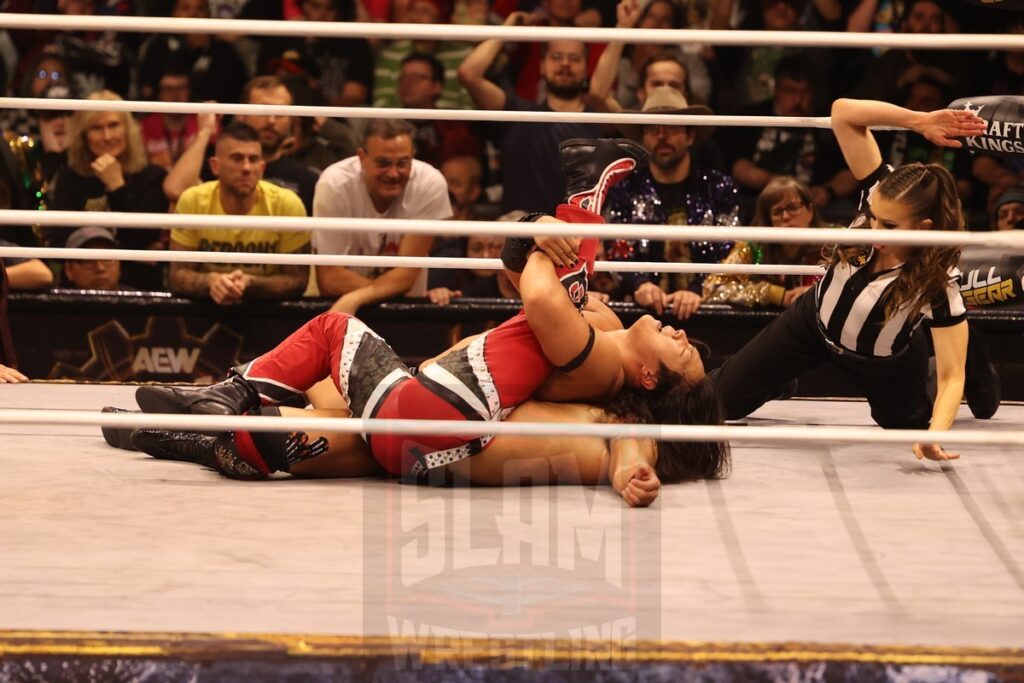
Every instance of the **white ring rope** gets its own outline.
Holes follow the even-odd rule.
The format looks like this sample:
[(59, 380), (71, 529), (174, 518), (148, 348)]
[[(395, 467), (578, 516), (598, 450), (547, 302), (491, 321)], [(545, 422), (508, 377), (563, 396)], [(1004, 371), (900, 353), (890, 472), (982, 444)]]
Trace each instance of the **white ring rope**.
[(593, 43), (619, 42), (657, 44), (674, 43), (753, 46), (795, 46), (849, 48), (891, 48), (961, 50), (1024, 49), (1024, 36), (1012, 34), (951, 34), (859, 33), (819, 31), (763, 31), (733, 30), (542, 27), (356, 22), (322, 22), (233, 19), (208, 19), (0, 13), (0, 28), (35, 30), (75, 30), (188, 34), (232, 34), (236, 35), (337, 37), (475, 41), (498, 39), (508, 42), (548, 42), (556, 40), (575, 40)]
[[(405, 268), (498, 270), (503, 268), (500, 259), (310, 254), (283, 254), (236, 252), (181, 251), (157, 251), (120, 249), (0, 247), (0, 257), (53, 259), (109, 260), (148, 262), (176, 262), (230, 264), (310, 265), (327, 266)], [(696, 274), (705, 273), (764, 275), (820, 275), (825, 272), (821, 266), (761, 265), (739, 264), (612, 261), (595, 261), (595, 270), (599, 272), (651, 272)]]
[(1024, 253), (1024, 230), (980, 232), (851, 229), (847, 228), (798, 228), (660, 225), (654, 224), (585, 224), (581, 223), (474, 221), (324, 217), (221, 216), (186, 214), (64, 211), (0, 210), (0, 225), (34, 225), (52, 227), (102, 226), (108, 228), (152, 229), (159, 228), (194, 228), (263, 229), (279, 231), (313, 231), (354, 233), (386, 231), (390, 233), (427, 235), (570, 236), (588, 235), (602, 239), (633, 239), (725, 242), (739, 240), (760, 243), (789, 243), (863, 245), (879, 244), (909, 246), (984, 246)]
[[(831, 119), (827, 117), (735, 116), (664, 114), (473, 110), (280, 105), (103, 100), (0, 97), (0, 109), (53, 110), (60, 111), (75, 110), (105, 112), (122, 112), (196, 114), (200, 113), (324, 117), (371, 119), (394, 118), (416, 120), (428, 120), (553, 123), (566, 122), (597, 124), (629, 124), (690, 126), (831, 128)], [(899, 130), (887, 127), (876, 130)]]
[(1024, 431), (970, 430), (931, 431), (927, 430), (885, 430), (869, 427), (781, 427), (565, 423), (465, 421), (304, 417), (237, 416), (102, 413), (97, 411), (30, 409), (0, 409), (0, 424), (99, 426), (121, 428), (147, 427), (192, 431), (229, 431), (241, 429), (264, 432), (333, 432), (351, 434), (413, 434), (422, 435), (477, 436), (488, 434), (543, 437), (560, 436), (581, 436), (607, 438), (639, 438), (666, 441), (722, 441), (754, 443), (867, 443), (908, 444), (939, 441), (967, 445), (1024, 445)]

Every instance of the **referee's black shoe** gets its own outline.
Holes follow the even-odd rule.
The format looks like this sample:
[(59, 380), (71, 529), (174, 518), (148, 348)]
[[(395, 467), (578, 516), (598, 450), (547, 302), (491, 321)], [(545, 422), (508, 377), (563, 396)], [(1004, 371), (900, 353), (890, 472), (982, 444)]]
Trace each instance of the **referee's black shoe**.
[(964, 396), (973, 415), (978, 419), (989, 419), (996, 413), (1001, 401), (1001, 377), (991, 361), (987, 340), (980, 331), (970, 327), (969, 332), (968, 349), (965, 373)]

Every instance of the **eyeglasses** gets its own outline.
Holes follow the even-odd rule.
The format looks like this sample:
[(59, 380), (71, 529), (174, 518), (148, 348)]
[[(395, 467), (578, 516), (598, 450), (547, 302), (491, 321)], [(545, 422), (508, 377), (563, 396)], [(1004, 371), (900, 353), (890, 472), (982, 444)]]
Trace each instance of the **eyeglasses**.
[(786, 214), (794, 215), (805, 209), (808, 205), (807, 203), (798, 201), (784, 206), (771, 209), (770, 214), (771, 218), (776, 220), (782, 218)]
[(58, 71), (52, 71), (41, 69), (36, 73), (36, 78), (42, 80), (46, 80), (59, 81), (62, 77), (62, 72)]

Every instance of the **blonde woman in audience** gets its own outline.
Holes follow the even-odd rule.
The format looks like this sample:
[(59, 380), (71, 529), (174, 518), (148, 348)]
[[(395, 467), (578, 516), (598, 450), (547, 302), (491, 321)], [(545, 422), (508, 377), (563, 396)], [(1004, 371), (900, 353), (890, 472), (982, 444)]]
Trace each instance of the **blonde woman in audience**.
[[(760, 276), (711, 274), (704, 280), (703, 303), (725, 303), (747, 307), (768, 306), (788, 307), (816, 281), (819, 276), (773, 275)], [(753, 225), (781, 228), (825, 227), (807, 187), (790, 176), (778, 176), (768, 183), (757, 199)], [(822, 259), (820, 246), (800, 244), (761, 244), (750, 242), (737, 242), (723, 264), (760, 264), (817, 265)]]
[[(148, 162), (138, 123), (128, 112), (77, 111), (70, 118), (68, 124), (68, 162), (56, 174), (52, 182), (50, 208), (57, 210), (80, 211), (108, 211), (142, 213), (167, 213), (168, 203), (162, 187), (167, 170)], [(125, 263), (123, 276), (126, 283), (149, 289), (162, 289), (162, 271), (157, 265)], [(155, 228), (140, 230), (127, 230), (115, 235), (123, 248), (136, 249), (165, 248), (161, 240), (161, 229)], [(44, 232), (43, 238), (47, 246), (63, 246), (73, 229), (51, 229)], [(90, 100), (121, 101), (121, 97), (111, 91), (101, 90), (89, 96)]]

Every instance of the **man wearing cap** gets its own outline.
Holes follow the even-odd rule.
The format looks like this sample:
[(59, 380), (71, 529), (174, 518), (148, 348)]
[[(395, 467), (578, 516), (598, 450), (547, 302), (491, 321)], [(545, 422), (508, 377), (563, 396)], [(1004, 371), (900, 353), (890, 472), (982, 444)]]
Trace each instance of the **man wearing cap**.
[[(610, 223), (697, 225), (716, 222), (718, 218), (730, 216), (737, 208), (737, 189), (733, 179), (721, 172), (696, 164), (691, 154), (691, 147), (699, 140), (707, 138), (711, 131), (705, 127), (651, 125), (647, 126), (620, 126), (624, 133), (642, 143), (651, 157), (648, 171), (634, 173), (610, 192), (605, 212), (606, 221)], [(659, 314), (669, 310), (682, 320), (688, 318), (700, 305), (703, 276), (662, 276), (657, 273), (623, 274), (617, 294), (652, 308)], [(665, 242), (645, 240), (615, 240), (605, 243), (606, 257), (611, 260), (638, 261), (682, 261), (702, 263), (718, 263), (727, 256), (731, 248), (730, 242), (707, 242), (671, 243), (667, 249)], [(643, 113), (710, 115), (712, 110), (702, 105), (690, 105), (678, 90), (665, 86), (654, 89), (645, 99)]]
[(1024, 229), (1024, 186), (1017, 185), (1006, 190), (997, 198), (994, 207), (992, 229), (997, 230), (1005, 230)]
[[(66, 259), (63, 270), (65, 280), (68, 285), (77, 289), (90, 290), (113, 291), (121, 288), (120, 278), (121, 274), (120, 261), (111, 259), (86, 260), (82, 259)], [(74, 231), (68, 238), (65, 247), (71, 249), (87, 248), (92, 249), (110, 249), (119, 247), (117, 240), (110, 231), (101, 227), (83, 227)]]

